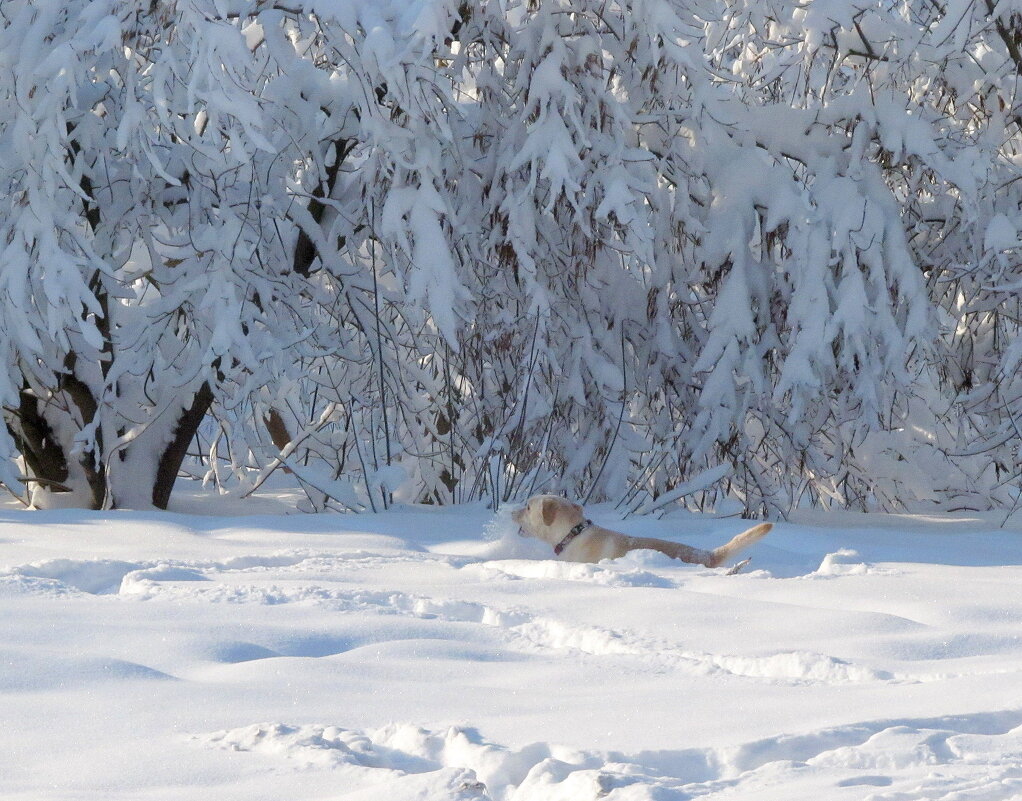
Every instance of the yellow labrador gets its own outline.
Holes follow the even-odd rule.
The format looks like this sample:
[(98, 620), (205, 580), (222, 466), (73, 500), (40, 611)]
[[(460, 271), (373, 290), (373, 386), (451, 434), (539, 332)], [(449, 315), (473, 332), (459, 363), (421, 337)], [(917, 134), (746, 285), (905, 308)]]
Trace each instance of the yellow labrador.
[(604, 559), (620, 557), (632, 550), (649, 549), (658, 551), (676, 559), (713, 568), (719, 566), (766, 535), (773, 528), (771, 523), (761, 523), (737, 535), (727, 543), (711, 551), (659, 539), (630, 536), (598, 526), (584, 516), (582, 506), (555, 495), (538, 495), (529, 499), (526, 505), (512, 512), (512, 517), (526, 536), (537, 538), (553, 546), (555, 554), (563, 560), (594, 563)]

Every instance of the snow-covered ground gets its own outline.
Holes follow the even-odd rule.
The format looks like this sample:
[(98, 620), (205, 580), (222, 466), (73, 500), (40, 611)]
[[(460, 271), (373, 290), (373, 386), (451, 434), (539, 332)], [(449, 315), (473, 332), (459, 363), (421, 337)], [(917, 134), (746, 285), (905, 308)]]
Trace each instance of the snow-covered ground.
[[(832, 516), (779, 525), (753, 552), (749, 570), (733, 577), (645, 552), (596, 566), (558, 563), (482, 507), (443, 509), (406, 508), (375, 516), (219, 516), (209, 500), (189, 514), (0, 511), (0, 795), (5, 799), (217, 799), (381, 799), (529, 801), (732, 799), (1007, 799), (1022, 795), (1022, 535), (990, 519)], [(742, 521), (676, 516), (668, 520), (628, 519), (617, 527), (710, 548), (745, 526)], [(595, 508), (590, 516), (613, 524), (612, 510)]]

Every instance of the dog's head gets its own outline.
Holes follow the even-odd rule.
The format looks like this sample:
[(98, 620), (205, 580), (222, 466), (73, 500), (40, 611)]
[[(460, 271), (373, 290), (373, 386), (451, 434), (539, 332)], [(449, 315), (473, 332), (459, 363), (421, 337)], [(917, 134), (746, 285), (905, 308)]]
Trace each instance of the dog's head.
[(583, 508), (579, 505), (570, 502), (563, 497), (552, 495), (536, 495), (529, 499), (524, 506), (512, 512), (512, 518), (520, 527), (524, 535), (540, 539), (552, 545), (558, 544), (576, 524), (584, 520)]

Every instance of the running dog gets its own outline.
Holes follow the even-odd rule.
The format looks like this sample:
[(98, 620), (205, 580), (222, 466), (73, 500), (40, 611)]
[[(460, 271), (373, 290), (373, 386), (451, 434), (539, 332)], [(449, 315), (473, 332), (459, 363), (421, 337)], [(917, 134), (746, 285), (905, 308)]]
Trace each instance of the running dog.
[(524, 535), (542, 540), (553, 547), (555, 555), (563, 560), (594, 563), (604, 559), (618, 558), (633, 550), (648, 549), (655, 550), (682, 561), (712, 568), (718, 567), (761, 539), (772, 529), (772, 523), (761, 523), (737, 535), (727, 543), (710, 551), (660, 539), (630, 536), (598, 526), (585, 517), (581, 506), (555, 495), (538, 495), (529, 499), (523, 507), (512, 512), (512, 518)]

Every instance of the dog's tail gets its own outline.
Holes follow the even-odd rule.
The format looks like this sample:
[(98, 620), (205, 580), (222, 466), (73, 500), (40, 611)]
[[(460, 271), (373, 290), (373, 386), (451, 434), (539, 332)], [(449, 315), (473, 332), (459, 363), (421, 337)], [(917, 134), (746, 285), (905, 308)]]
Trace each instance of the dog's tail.
[(749, 547), (764, 537), (772, 528), (772, 523), (761, 523), (739, 534), (727, 543), (717, 548), (711, 552), (711, 562), (710, 567), (717, 567), (729, 560), (741, 551)]

